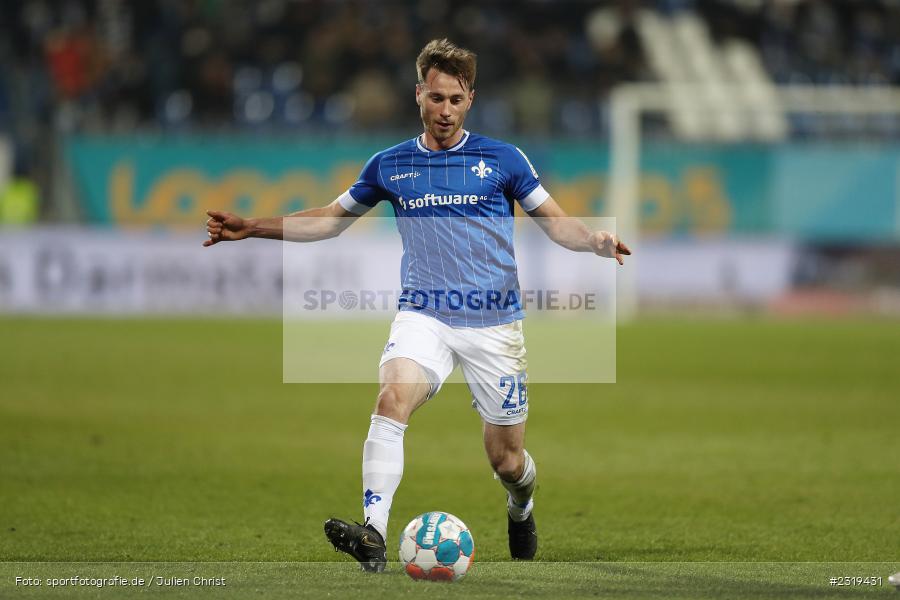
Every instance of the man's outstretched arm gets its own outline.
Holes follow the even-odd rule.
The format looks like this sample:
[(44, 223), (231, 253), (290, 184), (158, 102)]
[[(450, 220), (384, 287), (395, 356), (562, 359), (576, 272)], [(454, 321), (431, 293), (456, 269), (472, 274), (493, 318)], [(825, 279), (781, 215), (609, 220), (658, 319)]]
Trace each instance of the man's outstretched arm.
[(283, 217), (243, 218), (230, 212), (207, 211), (209, 218), (206, 223), (209, 237), (202, 245), (207, 247), (223, 241), (236, 241), (252, 237), (302, 242), (309, 242), (332, 238), (337, 236), (354, 222), (359, 216), (344, 209), (336, 199), (327, 206), (309, 209), (289, 214)]
[(620, 241), (615, 233), (604, 231), (593, 231), (577, 218), (569, 217), (552, 197), (548, 198), (528, 214), (535, 219), (544, 232), (556, 243), (570, 250), (581, 252), (593, 252), (599, 256), (615, 258), (620, 265), (624, 263), (623, 256), (632, 254), (630, 250), (624, 243)]

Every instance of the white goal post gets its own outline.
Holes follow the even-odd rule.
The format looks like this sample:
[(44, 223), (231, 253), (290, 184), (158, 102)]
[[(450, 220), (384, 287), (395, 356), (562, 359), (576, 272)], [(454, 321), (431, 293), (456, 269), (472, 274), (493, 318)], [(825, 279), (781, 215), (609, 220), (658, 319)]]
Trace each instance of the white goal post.
[[(610, 215), (616, 218), (617, 232), (637, 253), (626, 262), (626, 268), (619, 270), (617, 280), (617, 318), (621, 323), (633, 320), (637, 311), (637, 271), (640, 267), (639, 235), (640, 165), (642, 135), (641, 119), (644, 114), (658, 114), (685, 108), (685, 99), (696, 99), (694, 110), (714, 112), (705, 99), (727, 89), (729, 96), (754, 99), (727, 110), (731, 112), (764, 113), (808, 113), (864, 115), (900, 115), (900, 87), (875, 86), (865, 87), (796, 85), (782, 86), (743, 86), (739, 84), (679, 84), (640, 83), (622, 85), (613, 89), (610, 99)], [(752, 141), (760, 138), (749, 136), (743, 139), (729, 139), (728, 142)], [(769, 143), (782, 141), (769, 139)]]

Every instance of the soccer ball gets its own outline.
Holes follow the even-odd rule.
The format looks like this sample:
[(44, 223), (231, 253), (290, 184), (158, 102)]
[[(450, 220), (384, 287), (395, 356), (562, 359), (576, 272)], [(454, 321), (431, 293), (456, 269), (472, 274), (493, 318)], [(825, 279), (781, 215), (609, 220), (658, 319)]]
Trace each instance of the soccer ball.
[(401, 535), (399, 547), (399, 556), (407, 574), (414, 579), (422, 579), (436, 581), (455, 581), (463, 577), (468, 570), (474, 558), (474, 543), (468, 528), (460, 519), (448, 513), (435, 511), (422, 514), (411, 521), (406, 527)]

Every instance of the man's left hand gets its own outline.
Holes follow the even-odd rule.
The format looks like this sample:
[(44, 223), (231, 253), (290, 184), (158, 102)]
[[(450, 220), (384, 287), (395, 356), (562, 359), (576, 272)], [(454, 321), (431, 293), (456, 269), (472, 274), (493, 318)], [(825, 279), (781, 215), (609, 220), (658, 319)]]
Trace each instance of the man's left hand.
[(595, 231), (591, 236), (591, 246), (595, 254), (599, 256), (607, 257), (616, 259), (620, 265), (624, 264), (623, 256), (631, 255), (630, 249), (613, 233), (605, 231)]

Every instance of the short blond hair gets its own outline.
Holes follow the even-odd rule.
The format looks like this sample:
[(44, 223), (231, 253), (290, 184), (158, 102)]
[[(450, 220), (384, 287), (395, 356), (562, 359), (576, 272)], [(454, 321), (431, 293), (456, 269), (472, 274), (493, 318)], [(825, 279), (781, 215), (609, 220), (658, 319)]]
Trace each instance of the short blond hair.
[(463, 86), (469, 90), (474, 89), (476, 73), (476, 55), (468, 49), (458, 47), (447, 39), (435, 39), (427, 43), (418, 56), (416, 62), (417, 75), (419, 83), (424, 83), (430, 69), (434, 68), (442, 72), (457, 78)]

